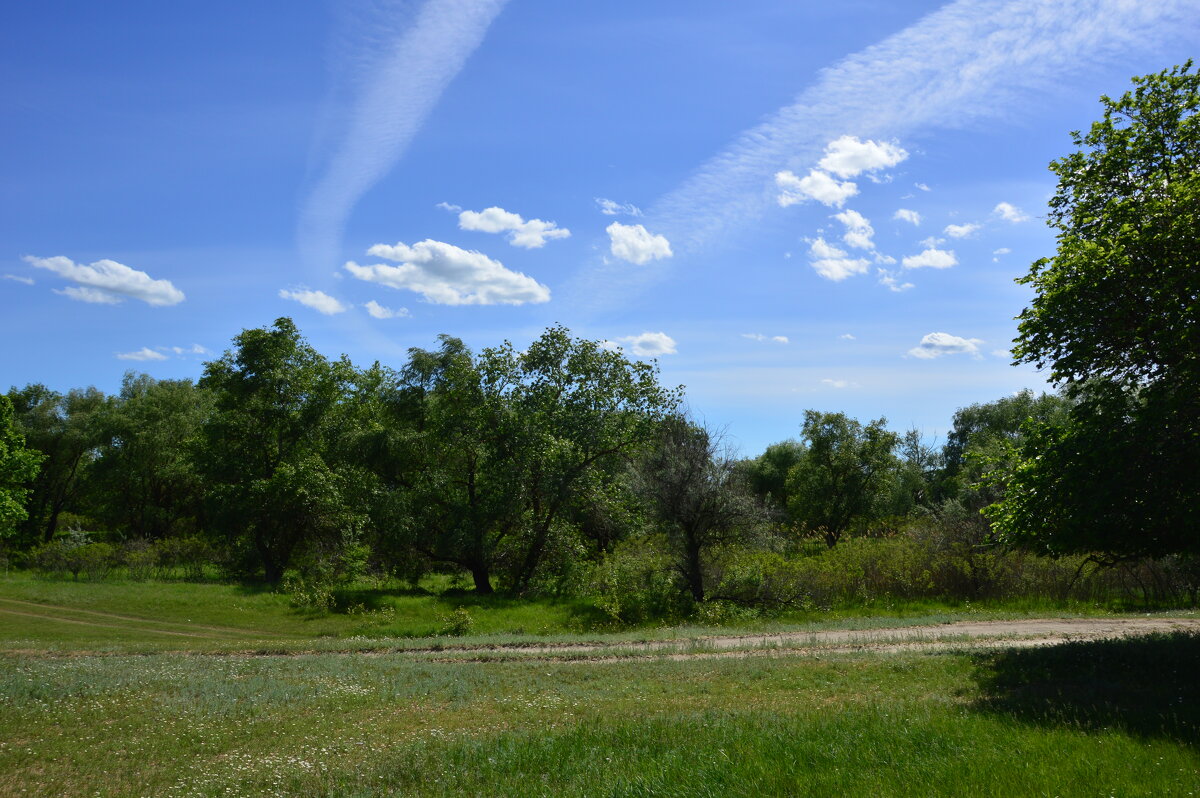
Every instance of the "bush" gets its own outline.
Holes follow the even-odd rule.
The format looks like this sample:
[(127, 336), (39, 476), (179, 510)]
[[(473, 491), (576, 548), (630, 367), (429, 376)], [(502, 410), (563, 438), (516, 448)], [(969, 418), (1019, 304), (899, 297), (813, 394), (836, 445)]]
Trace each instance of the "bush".
[(634, 624), (652, 620), (662, 620), (683, 617), (690, 608), (690, 601), (685, 595), (682, 579), (675, 569), (664, 539), (656, 536), (623, 542), (613, 549), (594, 570), (592, 579), (598, 607), (614, 621), (623, 624)]
[(215, 551), (205, 540), (195, 536), (170, 537), (157, 541), (154, 546), (160, 573), (163, 577), (173, 575), (179, 570), (183, 571), (185, 579), (199, 581), (204, 578), (204, 567), (215, 560)]
[(458, 607), (447, 615), (439, 617), (440, 627), (436, 633), (440, 636), (461, 636), (469, 634), (475, 625), (475, 620), (465, 607)]
[(117, 562), (117, 552), (111, 544), (101, 542), (91, 543), (85, 533), (73, 532), (67, 536), (36, 547), (30, 552), (29, 561), (32, 566), (46, 574), (62, 577), (69, 573), (77, 581), (81, 574), (86, 578), (93, 581), (105, 579)]

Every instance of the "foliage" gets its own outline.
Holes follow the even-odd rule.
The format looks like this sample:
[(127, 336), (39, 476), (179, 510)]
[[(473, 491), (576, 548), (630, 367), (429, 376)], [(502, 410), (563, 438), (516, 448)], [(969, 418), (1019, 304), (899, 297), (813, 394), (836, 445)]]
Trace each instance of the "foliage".
[(788, 473), (788, 488), (791, 494), (789, 510), (794, 520), (812, 533), (821, 536), (829, 547), (834, 547), (846, 532), (879, 516), (884, 508), (882, 502), (898, 466), (894, 452), (899, 443), (898, 435), (885, 429), (886, 419), (878, 419), (865, 426), (841, 413), (826, 413), (810, 410), (805, 412), (803, 435), (807, 448), (806, 456)]
[(662, 423), (657, 441), (637, 463), (639, 490), (649, 506), (652, 519), (665, 536), (671, 548), (675, 566), (695, 603), (705, 599), (705, 558), (713, 547), (744, 539), (763, 525), (766, 515), (747, 487), (733, 457), (719, 451), (720, 442), (709, 431), (690, 422), (685, 417), (675, 417)]
[(207, 364), (200, 387), (213, 392), (214, 411), (203, 424), (195, 455), (201, 473), (208, 480), (212, 517), (229, 535), (249, 540), (254, 560), (269, 583), (278, 583), (295, 554), (316, 543), (353, 543), (362, 524), (361, 516), (346, 500), (348, 475), (331, 456), (330, 440), (345, 419), (342, 413), (353, 371), (347, 361), (330, 362), (304, 341), (290, 318), (279, 318), (271, 329), (247, 329), (235, 338), (235, 349)]
[(632, 539), (619, 544), (605, 556), (595, 569), (593, 588), (598, 608), (613, 621), (623, 624), (634, 624), (681, 617), (690, 607), (686, 583), (674, 565), (670, 547), (663, 536), (653, 536), (647, 539)]
[(43, 457), (39, 452), (26, 447), (24, 438), (16, 427), (12, 403), (6, 396), (0, 395), (0, 538), (11, 532), (15, 523), (25, 520), (28, 516), (24, 505), (29, 490), (26, 486), (37, 474)]
[(803, 460), (806, 451), (803, 444), (795, 440), (786, 440), (768, 446), (763, 453), (753, 460), (744, 461), (741, 467), (745, 473), (747, 482), (751, 490), (779, 512), (784, 513), (789, 505), (788, 476), (792, 469)]
[(111, 400), (94, 388), (70, 390), (66, 395), (55, 392), (40, 384), (31, 384), (22, 389), (12, 388), (8, 394), (14, 408), (16, 421), (28, 447), (44, 454), (27, 507), (29, 518), (19, 527), (19, 537), (24, 544), (31, 545), (37, 541), (50, 542), (58, 528), (60, 516), (65, 512), (77, 509), (90, 469), (103, 438), (99, 421)]
[[(515, 593), (529, 592), (546, 563), (578, 560), (580, 531), (574, 522), (587, 498), (609, 493), (623, 468), (624, 458), (653, 435), (658, 421), (678, 403), (678, 393), (659, 386), (655, 366), (628, 361), (618, 352), (605, 350), (595, 342), (573, 339), (564, 327), (550, 328), (521, 354), (508, 344), (473, 355), (460, 340), (444, 336), (438, 352), (413, 349), (392, 401), (395, 416), (403, 406), (413, 419), (410, 433), (392, 455), (392, 482), (409, 491), (410, 541), (425, 557), (467, 568), (479, 593), (491, 593), (493, 572), (501, 569)], [(395, 462), (401, 451), (409, 459), (404, 466)]]
[(1065, 425), (1041, 428), (1022, 450), (1023, 462), (1006, 485), (1007, 497), (988, 512), (1005, 540), (1054, 554), (1099, 550), (1114, 558), (1179, 551), (1200, 552), (1196, 472), (1200, 467), (1200, 97), (1200, 74), (1188, 64), (1133, 80), (1136, 88), (1117, 99), (1103, 97), (1104, 115), (1086, 134), (1072, 134), (1078, 150), (1050, 165), (1060, 180), (1048, 218), (1059, 234), (1056, 255), (1035, 262), (1022, 281), (1038, 293), (1022, 315), (1014, 358), (1050, 369), (1053, 380), (1067, 384), (1078, 401)]
[(157, 539), (189, 530), (202, 520), (202, 485), (189, 453), (210, 410), (210, 393), (198, 390), (190, 380), (155, 380), (149, 376), (127, 372), (119, 396), (105, 408), (96, 421), (103, 444), (91, 471), (89, 491), (96, 516), (110, 529), (122, 531), (133, 537)]

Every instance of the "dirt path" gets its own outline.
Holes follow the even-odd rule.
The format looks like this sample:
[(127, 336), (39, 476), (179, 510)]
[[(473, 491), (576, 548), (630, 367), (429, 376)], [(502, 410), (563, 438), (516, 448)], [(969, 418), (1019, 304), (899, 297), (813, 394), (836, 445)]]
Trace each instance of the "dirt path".
[(940, 650), (962, 646), (985, 647), (1023, 647), (1060, 644), (1065, 642), (1178, 631), (1200, 632), (1200, 617), (1133, 617), (1129, 618), (1056, 618), (1003, 621), (963, 621), (936, 625), (852, 630), (832, 630), (755, 635), (714, 636), (690, 639), (639, 642), (473, 646), (396, 650), (387, 654), (438, 652), (469, 658), (508, 653), (551, 659), (562, 658), (596, 660), (634, 656), (660, 656), (676, 659), (703, 657), (766, 655), (783, 656), (826, 651), (868, 650), (881, 652), (911, 650)]

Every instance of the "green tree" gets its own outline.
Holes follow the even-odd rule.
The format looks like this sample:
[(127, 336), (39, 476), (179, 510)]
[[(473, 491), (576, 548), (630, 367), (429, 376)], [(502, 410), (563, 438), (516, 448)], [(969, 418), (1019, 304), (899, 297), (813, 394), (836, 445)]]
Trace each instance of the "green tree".
[(392, 454), (385, 458), (391, 482), (408, 493), (406, 533), (413, 546), (428, 559), (460, 566), (471, 573), (479, 593), (492, 592), (495, 573), (502, 572), (511, 590), (524, 593), (545, 572), (548, 561), (563, 566), (582, 549), (580, 519), (590, 498), (605, 495), (632, 451), (652, 438), (659, 420), (676, 406), (679, 393), (660, 387), (654, 366), (630, 361), (594, 342), (572, 338), (565, 328), (553, 327), (519, 353), (509, 343), (474, 355), (460, 340), (443, 335), (438, 351), (412, 350), (393, 403), (393, 416), (406, 416), (412, 433), (392, 441)]
[(834, 547), (843, 535), (857, 525), (861, 526), (877, 518), (885, 509), (892, 478), (900, 464), (894, 454), (900, 438), (885, 428), (886, 419), (875, 420), (865, 426), (841, 413), (826, 413), (810, 410), (805, 412), (803, 438), (807, 448), (806, 456), (789, 472), (788, 487), (791, 494), (789, 509), (793, 519), (809, 532), (820, 535), (829, 547)]
[(628, 359), (619, 351), (607, 349), (595, 341), (573, 338), (565, 327), (557, 326), (545, 330), (523, 353), (512, 353), (510, 345), (485, 353), (495, 372), (513, 374), (511, 397), (516, 420), (522, 431), (526, 506), (530, 534), (512, 583), (520, 593), (528, 589), (553, 543), (559, 554), (569, 558), (578, 530), (570, 521), (582, 498), (619, 477), (631, 453), (653, 440), (662, 421), (675, 411), (681, 399), (681, 389), (668, 389), (659, 384), (657, 365)]
[(123, 530), (134, 537), (159, 539), (195, 523), (201, 510), (202, 485), (189, 452), (210, 409), (210, 394), (197, 388), (191, 380), (156, 380), (148, 375), (127, 372), (119, 395), (97, 421), (104, 441), (92, 470), (89, 492), (94, 514), (111, 528)]
[(318, 549), (337, 551), (355, 543), (363, 519), (347, 499), (350, 478), (332, 455), (332, 440), (339, 436), (346, 421), (344, 410), (355, 371), (346, 360), (331, 362), (314, 350), (301, 336), (291, 319), (279, 318), (270, 329), (246, 329), (234, 339), (235, 348), (206, 365), (200, 387), (213, 393), (214, 410), (203, 424), (195, 452), (198, 468), (207, 481), (213, 519), (233, 542), (247, 542), (267, 582), (277, 583), (297, 554)]
[(1134, 89), (1117, 99), (1103, 97), (1104, 115), (1088, 132), (1072, 134), (1078, 151), (1050, 164), (1060, 182), (1050, 204), (1049, 223), (1059, 231), (1056, 255), (1037, 261), (1020, 281), (1037, 291), (1031, 305), (1021, 315), (1014, 359), (1050, 369), (1051, 378), (1077, 400), (1064, 424), (1039, 426), (1021, 448), (1022, 461), (1006, 484), (1005, 498), (987, 511), (1003, 539), (1053, 554), (1100, 551), (1117, 558), (1200, 550), (1200, 381), (1200, 75), (1188, 64), (1134, 80)]
[(494, 592), (493, 573), (509, 540), (521, 534), (523, 519), (521, 442), (506, 400), (511, 375), (488, 370), (459, 339), (443, 335), (438, 350), (411, 349), (398, 384), (384, 399), (385, 420), (374, 434), (372, 470), (384, 480), (386, 510), (378, 522), (392, 538), (398, 537), (428, 560), (462, 567), (472, 575), (476, 591), (485, 595)]
[(766, 518), (764, 508), (751, 492), (736, 459), (721, 451), (720, 441), (707, 430), (679, 416), (661, 423), (658, 439), (638, 463), (640, 492), (649, 505), (656, 526), (665, 536), (675, 561), (675, 566), (693, 601), (700, 602), (706, 598), (705, 557), (714, 546), (738, 541), (762, 525)]
[(999, 499), (998, 487), (1003, 481), (1003, 475), (1015, 466), (1013, 452), (1020, 447), (1033, 427), (1049, 424), (1057, 426), (1065, 421), (1072, 401), (1061, 394), (1047, 393), (1037, 395), (1027, 389), (991, 402), (974, 404), (957, 410), (945, 445), (942, 450), (943, 465), (940, 490), (944, 498), (959, 499), (975, 511)]
[(41, 452), (44, 456), (27, 505), (28, 517), (19, 530), (23, 545), (31, 545), (39, 541), (49, 542), (56, 533), (60, 516), (65, 511), (86, 511), (80, 504), (89, 471), (104, 440), (99, 421), (110, 402), (109, 398), (95, 388), (74, 389), (63, 395), (40, 384), (31, 384), (21, 389), (14, 388), (7, 394), (14, 408), (16, 420), (28, 446)]
[(797, 440), (785, 440), (768, 446), (762, 454), (752, 460), (744, 461), (742, 465), (750, 489), (771, 507), (782, 513), (786, 513), (790, 497), (788, 490), (788, 474), (805, 457), (805, 446)]
[(26, 519), (25, 501), (29, 490), (27, 486), (37, 474), (43, 457), (39, 452), (26, 447), (24, 439), (16, 426), (13, 407), (7, 396), (0, 395), (0, 539), (11, 533), (16, 523)]

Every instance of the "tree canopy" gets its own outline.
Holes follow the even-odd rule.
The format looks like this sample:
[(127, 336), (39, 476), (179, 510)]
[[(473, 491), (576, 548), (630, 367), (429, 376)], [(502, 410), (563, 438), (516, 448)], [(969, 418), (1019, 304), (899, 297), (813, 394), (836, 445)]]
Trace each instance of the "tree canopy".
[(1078, 150), (1050, 165), (1060, 181), (1050, 205), (1049, 223), (1059, 231), (1056, 255), (1037, 261), (1020, 281), (1038, 292), (1022, 315), (1013, 357), (1045, 369), (1076, 401), (1064, 423), (1036, 426), (1020, 448), (1023, 460), (1007, 482), (1005, 499), (987, 510), (1003, 539), (1053, 554), (1098, 551), (1115, 558), (1199, 551), (1200, 447), (1200, 76), (1190, 63), (1134, 80), (1134, 88), (1118, 99), (1103, 97), (1104, 115), (1085, 133), (1072, 134)]

